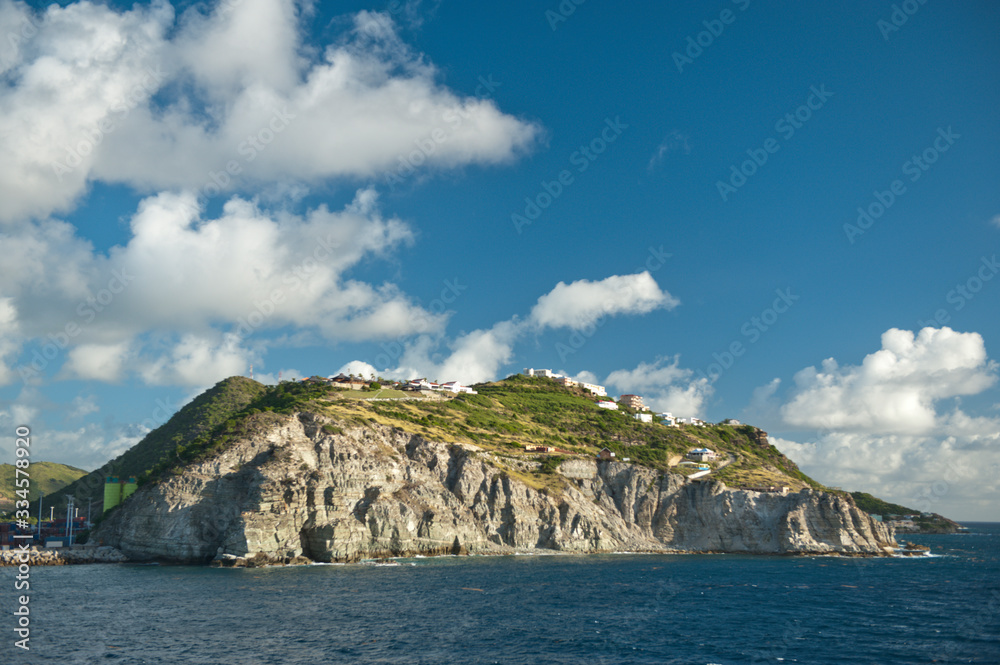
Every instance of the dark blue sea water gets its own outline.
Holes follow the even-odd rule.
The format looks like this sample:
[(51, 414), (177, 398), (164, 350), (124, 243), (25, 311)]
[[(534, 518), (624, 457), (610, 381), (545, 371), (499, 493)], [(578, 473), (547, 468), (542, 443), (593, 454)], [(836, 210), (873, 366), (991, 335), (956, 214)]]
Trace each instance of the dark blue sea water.
[(940, 556), (916, 559), (856, 559), (715, 555), (529, 556), (419, 559), (400, 567), (324, 566), (238, 570), (164, 566), (108, 565), (31, 568), (31, 652), (14, 649), (14, 569), (0, 569), (1, 663), (208, 664), (256, 665), (302, 663), (681, 663), (685, 664), (804, 663), (835, 664), (1000, 663), (1000, 524), (970, 524), (970, 534), (911, 537)]

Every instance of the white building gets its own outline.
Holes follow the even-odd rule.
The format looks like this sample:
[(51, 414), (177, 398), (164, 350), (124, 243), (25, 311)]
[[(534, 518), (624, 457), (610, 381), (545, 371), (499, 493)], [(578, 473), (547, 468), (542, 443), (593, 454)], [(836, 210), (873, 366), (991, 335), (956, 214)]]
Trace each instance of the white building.
[(463, 385), (457, 381), (452, 381), (441, 384), (440, 389), (443, 391), (448, 391), (456, 393), (477, 394), (477, 392), (471, 388)]
[(601, 408), (613, 410), (618, 410), (619, 406), (616, 402), (610, 401), (600, 401), (596, 404)]
[(527, 376), (532, 377), (538, 376), (548, 378), (556, 378), (560, 376), (549, 369), (543, 369), (525, 368), (522, 373)]
[(699, 462), (716, 458), (715, 457), (715, 452), (707, 448), (691, 449), (685, 456), (690, 460), (694, 460)]
[(583, 389), (588, 391), (595, 395), (603, 397), (608, 395), (607, 394), (605, 387), (600, 385), (587, 383), (581, 383), (580, 385)]
[(689, 451), (686, 456), (690, 459), (700, 462), (702, 462), (716, 459), (717, 455), (715, 452), (707, 448), (697, 448)]
[(646, 423), (651, 423), (653, 418), (652, 413), (636, 413), (633, 417), (637, 420)]

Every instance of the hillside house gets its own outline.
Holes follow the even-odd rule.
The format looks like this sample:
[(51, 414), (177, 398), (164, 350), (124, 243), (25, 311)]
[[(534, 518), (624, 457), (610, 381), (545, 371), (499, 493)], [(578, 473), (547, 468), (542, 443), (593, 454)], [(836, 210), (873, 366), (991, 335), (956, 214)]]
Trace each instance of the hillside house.
[(457, 381), (450, 381), (440, 385), (441, 390), (455, 393), (476, 394), (478, 393), (471, 388), (463, 385)]
[(652, 423), (653, 417), (651, 413), (638, 413), (633, 416), (635, 420), (645, 423)]
[(619, 406), (616, 402), (610, 401), (599, 401), (597, 403), (598, 407), (611, 410), (618, 410)]
[(597, 455), (598, 459), (603, 460), (615, 460), (616, 454), (609, 449), (605, 447)]
[(607, 396), (606, 388), (600, 385), (588, 383), (582, 383), (581, 381), (580, 385), (583, 389), (588, 391), (597, 396), (602, 397)]
[(565, 376), (556, 376), (554, 379), (558, 384), (567, 387), (575, 387), (579, 385), (577, 381)]
[(662, 424), (672, 427), (677, 427), (677, 420), (670, 412), (664, 412), (656, 415)]
[(341, 373), (336, 376), (328, 378), (326, 382), (334, 387), (355, 390), (361, 390), (368, 387), (368, 383), (360, 378), (347, 376)]
[(523, 374), (530, 377), (556, 378), (562, 376), (553, 372), (549, 369), (544, 369), (524, 368)]
[(643, 398), (640, 396), (629, 394), (625, 394), (620, 396), (618, 403), (638, 411), (649, 410), (643, 403)]
[(717, 459), (717, 454), (709, 448), (697, 448), (689, 451), (686, 455), (689, 459), (701, 462), (713, 460)]

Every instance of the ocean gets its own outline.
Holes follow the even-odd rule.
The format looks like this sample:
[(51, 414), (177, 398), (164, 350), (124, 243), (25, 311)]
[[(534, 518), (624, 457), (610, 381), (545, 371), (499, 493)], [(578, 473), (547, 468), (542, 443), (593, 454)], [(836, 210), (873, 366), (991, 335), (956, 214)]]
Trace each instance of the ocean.
[(811, 663), (823, 664), (1000, 663), (1000, 524), (973, 523), (966, 534), (913, 536), (905, 539), (932, 547), (933, 557), (861, 559), (727, 555), (552, 555), (407, 559), (398, 566), (334, 565), (254, 569), (237, 569), (135, 564), (35, 567), (30, 570), (30, 652), (15, 647), (15, 568), (0, 569), (2, 663), (210, 664), (255, 665), (347, 663), (501, 663), (505, 664), (624, 663), (730, 664)]

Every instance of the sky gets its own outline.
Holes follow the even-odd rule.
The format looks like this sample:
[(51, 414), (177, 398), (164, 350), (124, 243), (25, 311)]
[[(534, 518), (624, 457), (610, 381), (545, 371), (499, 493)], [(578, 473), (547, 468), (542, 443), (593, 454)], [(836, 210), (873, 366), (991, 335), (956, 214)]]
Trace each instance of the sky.
[(1000, 4), (874, 1), (773, 8), (751, 0), (688, 3), (512, 2), (495, 4), (416, 1), (317, 3), (279, 0), (29, 3), (0, 0), (0, 428), (7, 433), (0, 460), (12, 461), (15, 427), (31, 428), (33, 457), (93, 469), (129, 448), (198, 393), (232, 374), (266, 382), (347, 371), (470, 383), (499, 379), (533, 366), (605, 384), (611, 394), (638, 393), (655, 409), (715, 421), (734, 417), (769, 431), (772, 442), (817, 480), (962, 520), (1000, 520), (1000, 263)]

